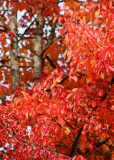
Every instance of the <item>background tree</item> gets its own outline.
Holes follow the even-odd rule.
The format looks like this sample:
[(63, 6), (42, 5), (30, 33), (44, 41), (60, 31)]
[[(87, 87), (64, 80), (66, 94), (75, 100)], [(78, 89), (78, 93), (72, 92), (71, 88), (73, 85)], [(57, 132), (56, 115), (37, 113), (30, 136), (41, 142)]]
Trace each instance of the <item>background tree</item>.
[[(17, 1), (11, 1), (7, 0), (9, 1), (4, 1), (0, 2), (1, 10), (0, 18), (1, 26), (0, 32), (1, 36), (1, 57), (0, 64), (1, 71), (0, 75), (2, 83), (2, 85), (7, 84), (15, 90), (16, 85), (22, 88), (26, 87), (30, 87), (31, 82), (38, 79), (38, 77), (42, 75), (42, 73), (50, 72), (54, 68), (55, 68), (57, 64), (58, 54), (60, 53), (59, 44), (53, 45), (55, 52), (53, 57), (51, 52), (52, 48), (50, 49), (50, 53), (43, 58), (44, 52), (53, 44), (58, 28), (57, 22), (53, 24), (53, 20), (55, 15), (59, 13), (59, 8), (58, 4), (62, 2), (57, 0), (50, 3), (47, 1), (21, 1), (15, 0)], [(20, 11), (23, 11), (23, 17), (20, 16)], [(23, 31), (22, 35), (20, 32)], [(3, 91), (1, 94), (3, 95)]]
[[(38, 84), (34, 86), (35, 82), (32, 84), (31, 89), (16, 89), (8, 102), (4, 105), (0, 105), (0, 119), (1, 123), (0, 130), (0, 146), (4, 148), (1, 152), (1, 159), (50, 159), (48, 160), (57, 159), (65, 159), (74, 160), (79, 159), (83, 160), (85, 159), (89, 160), (102, 159), (106, 160), (113, 159), (113, 114), (114, 110), (113, 103), (113, 87), (114, 79), (113, 74), (114, 70), (113, 63), (113, 18), (112, 1), (90, 1), (84, 2), (70, 1), (65, 1), (65, 6), (63, 11), (60, 7), (58, 10), (58, 14), (54, 15), (52, 26), (52, 30), (57, 22), (61, 27), (60, 32), (61, 42), (58, 38), (54, 39), (52, 37), (54, 44), (49, 46), (51, 39), (51, 33), (45, 47), (43, 55), (43, 58), (50, 57), (54, 57), (49, 62), (56, 56), (55, 48), (57, 48), (59, 43), (65, 60), (62, 66), (60, 64), (52, 68), (56, 68), (50, 72), (48, 67), (48, 73), (45, 77), (44, 73), (38, 80)], [(37, 25), (37, 34), (35, 42), (33, 46), (34, 53), (32, 58), (37, 55), (37, 52), (41, 46), (36, 47), (36, 41), (40, 39), (42, 41), (38, 30), (39, 28)], [(41, 9), (37, 16), (37, 22), (40, 19), (43, 23), (44, 17), (42, 19), (43, 11), (42, 7), (40, 4)], [(9, 33), (14, 37), (15, 35), (13, 31)], [(42, 23), (38, 23), (37, 24), (42, 26)], [(63, 15), (59, 14), (64, 11)]]

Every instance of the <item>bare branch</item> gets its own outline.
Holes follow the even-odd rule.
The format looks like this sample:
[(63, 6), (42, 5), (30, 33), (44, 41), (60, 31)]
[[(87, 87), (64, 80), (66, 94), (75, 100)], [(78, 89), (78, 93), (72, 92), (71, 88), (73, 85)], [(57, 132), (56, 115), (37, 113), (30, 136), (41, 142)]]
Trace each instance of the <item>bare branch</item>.
[(23, 58), (33, 61), (33, 58), (32, 57), (28, 57), (23, 55), (19, 55), (18, 58)]
[[(33, 66), (19, 66), (19, 68), (33, 68)], [(10, 65), (1, 65), (0, 68), (4, 67), (11, 68)]]
[[(28, 57), (23, 55), (19, 55), (18, 58), (23, 58), (33, 61), (33, 58), (32, 57)], [(10, 59), (11, 58), (7, 59), (0, 60), (0, 62), (6, 62), (12, 60)]]
[(36, 20), (36, 18), (34, 18), (34, 19), (26, 29), (18, 41), (18, 42), (23, 38), (25, 34), (32, 25)]
[[(36, 34), (33, 34), (31, 35), (31, 34), (26, 34), (26, 36), (25, 35), (21, 38), (21, 40), (26, 40), (26, 39), (35, 39)], [(18, 34), (18, 37), (20, 37), (20, 35)], [(26, 36), (27, 36), (27, 37)]]
[(9, 58), (10, 59), (6, 59), (0, 60), (0, 62), (4, 62), (12, 60)]
[(33, 66), (19, 66), (19, 68), (33, 68)]
[(10, 68), (10, 66), (8, 65), (1, 65), (0, 68), (5, 67)]

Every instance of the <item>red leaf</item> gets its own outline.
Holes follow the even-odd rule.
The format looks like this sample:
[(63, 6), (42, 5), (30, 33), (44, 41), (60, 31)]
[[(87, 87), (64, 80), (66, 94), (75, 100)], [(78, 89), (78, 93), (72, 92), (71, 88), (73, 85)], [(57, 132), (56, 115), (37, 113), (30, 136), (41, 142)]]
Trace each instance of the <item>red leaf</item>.
[(53, 20), (53, 23), (55, 23), (57, 19), (57, 18), (56, 16)]
[(11, 31), (9, 29), (7, 32), (7, 35), (10, 35), (11, 33)]
[(31, 98), (28, 93), (21, 91), (23, 92), (21, 92), (23, 96), (26, 101), (31, 102)]
[(77, 155), (75, 156), (74, 156), (72, 160), (87, 160), (81, 155)]

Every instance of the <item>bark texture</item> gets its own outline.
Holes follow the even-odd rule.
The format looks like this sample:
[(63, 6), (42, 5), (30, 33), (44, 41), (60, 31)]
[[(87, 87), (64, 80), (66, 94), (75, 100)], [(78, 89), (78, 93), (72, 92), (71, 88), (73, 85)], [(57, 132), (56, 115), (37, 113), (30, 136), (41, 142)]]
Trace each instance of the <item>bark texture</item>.
[(11, 36), (10, 34), (11, 38), (11, 66), (12, 82), (12, 86), (14, 91), (16, 87), (16, 86), (20, 87), (20, 77), (19, 70), (18, 55), (18, 41), (17, 36), (14, 35), (15, 34), (17, 35), (17, 13), (14, 13), (13, 8), (12, 6), (11, 25), (10, 23)]
[(33, 69), (34, 67), (33, 76), (33, 81), (37, 80), (40, 75), (42, 75), (43, 67), (42, 51), (42, 45), (43, 35), (44, 19), (42, 15), (42, 11), (41, 11), (39, 12), (38, 12), (36, 20), (37, 33), (35, 41), (34, 51), (33, 60)]

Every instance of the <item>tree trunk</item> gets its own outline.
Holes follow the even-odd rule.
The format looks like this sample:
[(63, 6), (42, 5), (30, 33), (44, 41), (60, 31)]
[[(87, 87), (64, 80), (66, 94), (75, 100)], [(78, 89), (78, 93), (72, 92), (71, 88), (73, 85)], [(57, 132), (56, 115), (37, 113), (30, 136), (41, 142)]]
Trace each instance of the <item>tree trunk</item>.
[(43, 67), (42, 51), (42, 47), (43, 31), (44, 23), (44, 19), (42, 15), (42, 11), (39, 11), (37, 15), (36, 21), (37, 33), (35, 41), (34, 51), (33, 60), (33, 69), (34, 67), (33, 76), (33, 81), (37, 80), (40, 75), (42, 75)]
[(11, 32), (12, 32), (10, 36), (11, 36), (11, 66), (12, 82), (12, 86), (14, 91), (16, 87), (16, 86), (20, 87), (20, 77), (19, 70), (18, 55), (18, 40), (16, 36), (14, 35), (13, 34), (13, 33), (17, 35), (17, 13), (14, 13), (13, 8), (12, 6), (11, 24), (10, 27)]

